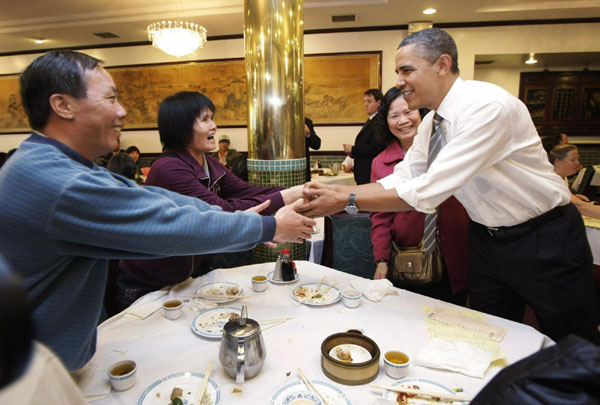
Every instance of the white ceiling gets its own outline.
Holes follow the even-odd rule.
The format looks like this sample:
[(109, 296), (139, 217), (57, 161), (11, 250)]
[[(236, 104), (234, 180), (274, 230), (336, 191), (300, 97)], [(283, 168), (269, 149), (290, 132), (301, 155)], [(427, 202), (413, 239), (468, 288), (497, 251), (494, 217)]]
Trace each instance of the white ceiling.
[[(179, 0), (0, 0), (0, 54), (23, 51), (147, 41), (146, 25), (159, 20), (181, 18), (200, 24), (208, 30), (208, 37), (243, 34), (243, 0), (209, 0), (203, 1)], [(347, 0), (305, 0), (304, 25), (306, 30), (405, 25), (413, 21), (431, 20), (434, 24), (445, 23), (586, 18), (600, 17), (600, 0), (564, 0), (558, 1), (538, 0)], [(358, 21), (351, 23), (331, 23), (331, 15), (356, 14)], [(99, 32), (112, 32), (120, 38), (104, 39), (92, 35)], [(430, 17), (421, 13), (427, 7), (434, 7), (439, 11)], [(39, 46), (32, 42), (36, 38), (43, 38), (47, 42)]]

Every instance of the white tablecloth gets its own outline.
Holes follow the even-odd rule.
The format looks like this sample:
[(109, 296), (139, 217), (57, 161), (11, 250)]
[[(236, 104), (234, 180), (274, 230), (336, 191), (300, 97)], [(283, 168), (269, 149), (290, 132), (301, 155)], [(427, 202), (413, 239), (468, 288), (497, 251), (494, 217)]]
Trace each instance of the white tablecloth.
[[(267, 352), (264, 366), (259, 375), (243, 384), (242, 393), (231, 393), (237, 384), (224, 373), (218, 358), (220, 341), (197, 337), (189, 327), (196, 313), (186, 306), (184, 315), (176, 321), (167, 320), (160, 311), (143, 320), (129, 319), (118, 315), (99, 325), (97, 351), (85, 369), (105, 368), (121, 359), (132, 359), (138, 364), (137, 383), (126, 392), (112, 392), (108, 398), (95, 402), (99, 404), (135, 404), (146, 388), (155, 381), (170, 374), (189, 371), (203, 373), (211, 359), (215, 363), (212, 376), (221, 389), (224, 404), (266, 404), (278, 388), (298, 379), (296, 370), (299, 366), (310, 379), (330, 382), (343, 390), (355, 405), (370, 404), (383, 393), (365, 386), (345, 386), (331, 381), (322, 373), (320, 347), (326, 336), (353, 328), (360, 328), (377, 343), (382, 353), (394, 349), (403, 350), (414, 356), (428, 341), (423, 312), (423, 305), (453, 307), (448, 304), (399, 289), (397, 295), (387, 295), (379, 304), (364, 299), (357, 309), (345, 308), (341, 302), (325, 307), (310, 307), (298, 303), (291, 298), (291, 290), (304, 282), (319, 282), (325, 274), (328, 282), (336, 280), (340, 289), (347, 288), (349, 281), (357, 277), (305, 261), (297, 261), (299, 281), (293, 284), (281, 285), (270, 284), (265, 293), (254, 293), (251, 288), (250, 276), (272, 272), (275, 263), (260, 264), (231, 269), (219, 269), (197, 279), (181, 293), (191, 293), (201, 284), (218, 281), (238, 282), (250, 298), (227, 304), (238, 307), (243, 303), (248, 304), (249, 317), (259, 321), (274, 318), (295, 317), (282, 325), (263, 331)], [(552, 343), (548, 338), (528, 326), (486, 315), (487, 321), (510, 329), (501, 345), (510, 364)], [(489, 368), (483, 379), (472, 378), (461, 374), (411, 366), (409, 377), (428, 378), (450, 387), (462, 387), (466, 395), (475, 395), (499, 370), (498, 366)], [(380, 372), (375, 382), (385, 384), (394, 382), (384, 372), (380, 362)]]

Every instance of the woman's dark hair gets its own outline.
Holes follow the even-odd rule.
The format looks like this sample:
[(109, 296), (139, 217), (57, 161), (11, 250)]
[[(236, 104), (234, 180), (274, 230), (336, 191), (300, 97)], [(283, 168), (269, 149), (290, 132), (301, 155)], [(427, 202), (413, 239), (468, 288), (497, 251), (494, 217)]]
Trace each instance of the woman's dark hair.
[(25, 69), (20, 78), (20, 88), (22, 103), (27, 114), (31, 128), (40, 131), (45, 127), (49, 118), (51, 109), (49, 99), (54, 94), (66, 94), (79, 99), (86, 97), (87, 87), (85, 71), (93, 70), (101, 66), (102, 61), (82, 53), (64, 50), (49, 52), (37, 58)]
[(136, 146), (132, 145), (133, 146), (129, 146), (126, 150), (126, 153), (129, 154), (135, 151), (136, 152), (139, 154), (141, 153), (140, 151)]
[(112, 156), (109, 160), (106, 168), (110, 171), (124, 176), (130, 179), (135, 179), (136, 169), (136, 165), (132, 158), (129, 154), (125, 153), (119, 153)]
[(187, 92), (179, 92), (164, 99), (159, 106), (158, 119), (158, 125), (160, 140), (163, 146), (163, 150), (171, 149), (174, 150), (184, 150), (191, 143), (193, 136), (193, 129), (194, 123), (197, 118), (204, 110), (209, 109), (214, 115), (215, 109), (214, 105), (210, 99), (204, 95), (198, 92)]
[[(390, 107), (394, 100), (402, 96), (401, 90), (395, 87), (392, 87), (387, 91), (383, 97), (378, 109), (378, 112), (375, 118), (376, 129), (375, 136), (377, 137), (377, 141), (387, 146), (393, 141), (397, 139), (390, 130), (388, 125), (387, 118)], [(425, 108), (418, 109), (421, 119), (431, 110)]]
[(578, 150), (576, 146), (572, 144), (561, 144), (552, 148), (549, 154), (550, 163), (554, 164), (556, 160), (562, 161), (567, 157), (568, 153), (574, 150)]

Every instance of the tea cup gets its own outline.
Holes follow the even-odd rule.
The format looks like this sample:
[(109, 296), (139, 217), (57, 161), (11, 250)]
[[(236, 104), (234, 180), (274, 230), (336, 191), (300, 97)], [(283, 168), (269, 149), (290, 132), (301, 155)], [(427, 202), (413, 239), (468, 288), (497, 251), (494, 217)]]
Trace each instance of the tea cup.
[(361, 301), (362, 293), (361, 291), (353, 289), (347, 289), (343, 291), (342, 292), (342, 297), (344, 305), (349, 308), (355, 308), (359, 306)]
[(178, 319), (182, 315), (183, 311), (183, 304), (181, 300), (177, 299), (171, 299), (166, 301), (162, 303), (163, 312), (166, 318), (173, 320)]
[(390, 377), (394, 379), (398, 379), (406, 377), (408, 373), (411, 362), (410, 356), (406, 353), (401, 351), (387, 351), (384, 356), (384, 365), (385, 373)]
[(263, 292), (267, 289), (268, 285), (267, 281), (267, 277), (263, 275), (256, 275), (252, 277), (252, 287), (253, 291), (258, 292)]
[(135, 378), (137, 370), (136, 363), (131, 360), (125, 360), (116, 363), (109, 367), (108, 372), (108, 376), (113, 389), (117, 391), (123, 391), (128, 389), (132, 387), (135, 382)]

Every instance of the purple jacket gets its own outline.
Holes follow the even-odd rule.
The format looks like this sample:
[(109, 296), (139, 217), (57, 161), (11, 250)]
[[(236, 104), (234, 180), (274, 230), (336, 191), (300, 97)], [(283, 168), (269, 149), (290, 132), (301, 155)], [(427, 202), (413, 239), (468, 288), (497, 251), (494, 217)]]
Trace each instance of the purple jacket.
[[(262, 214), (271, 215), (284, 205), (283, 199), (280, 192), (284, 187), (271, 187), (253, 186), (240, 179), (232, 173), (215, 158), (205, 153), (205, 157), (210, 171), (210, 181), (202, 166), (190, 153), (185, 151), (167, 151), (154, 162), (149, 173), (145, 185), (156, 186), (185, 195), (199, 198), (210, 204), (219, 206), (225, 211), (245, 210), (270, 199), (272, 204)], [(166, 285), (180, 282), (188, 278), (195, 271), (203, 256), (177, 256), (158, 259), (144, 260), (121, 260), (119, 264), (120, 268), (137, 280), (159, 288)]]
[[(456, 293), (466, 290), (468, 285), (468, 271), (470, 263), (471, 253), (470, 245), (467, 238), (467, 230), (470, 220), (464, 208), (453, 196), (439, 206), (439, 228), (440, 250), (445, 261), (452, 292)], [(408, 211), (406, 212), (379, 212), (371, 214), (372, 224), (371, 235), (375, 260), (390, 260), (392, 238), (400, 246), (417, 246), (423, 238), (425, 214), (417, 211)], [(399, 142), (394, 141), (372, 161), (371, 183), (392, 173), (396, 164), (404, 159), (404, 153)]]

